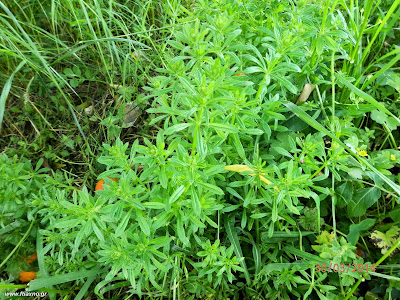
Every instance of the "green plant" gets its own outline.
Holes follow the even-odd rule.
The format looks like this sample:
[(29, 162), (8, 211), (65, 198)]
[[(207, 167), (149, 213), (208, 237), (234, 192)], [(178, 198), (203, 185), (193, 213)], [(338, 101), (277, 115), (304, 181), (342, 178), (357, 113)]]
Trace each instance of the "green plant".
[[(2, 266), (9, 263), (1, 276), (10, 272), (17, 259), (15, 249), (28, 250), (35, 240), (38, 257), (38, 277), (29, 284), (29, 291), (47, 289), (53, 299), (57, 293), (80, 299), (87, 297), (104, 299), (131, 296), (150, 299), (301, 298), (307, 299), (396, 298), (398, 291), (398, 219), (400, 153), (398, 147), (399, 125), (397, 36), (399, 1), (289, 1), (167, 1), (133, 2), (131, 7), (120, 1), (69, 1), (40, 6), (31, 0), (23, 13), (15, 13), (23, 4), (0, 5), (6, 13), (0, 19), (5, 26), (0, 31), (4, 43), (1, 59), (11, 79), (1, 78), (5, 85), (1, 99), (0, 113), (6, 116), (7, 153), (11, 152), (45, 156), (56, 171), (50, 176), (40, 169), (41, 161), (33, 170), (27, 160), (23, 165), (5, 158), (4, 176), (3, 193), (25, 196), (15, 203), (8, 198), (0, 202), (6, 215), (19, 214), (24, 226), (22, 231), (11, 232), (11, 224), (4, 224), (8, 240)], [(376, 267), (370, 272), (321, 272), (315, 266), (368, 264)], [(140, 125), (134, 126), (125, 119), (127, 106), (141, 108)], [(92, 191), (95, 181), (105, 178), (104, 190)], [(36, 135), (21, 132), (29, 120)], [(21, 94), (16, 85), (23, 87), (24, 107), (18, 100)], [(12, 288), (13, 275), (0, 288)], [(307, 97), (298, 96), (298, 92), (311, 87)], [(38, 14), (49, 16), (39, 23), (34, 17)], [(67, 106), (75, 120), (68, 122)], [(363, 258), (356, 254), (356, 248), (364, 250)], [(2, 109), (7, 94), (9, 109)]]

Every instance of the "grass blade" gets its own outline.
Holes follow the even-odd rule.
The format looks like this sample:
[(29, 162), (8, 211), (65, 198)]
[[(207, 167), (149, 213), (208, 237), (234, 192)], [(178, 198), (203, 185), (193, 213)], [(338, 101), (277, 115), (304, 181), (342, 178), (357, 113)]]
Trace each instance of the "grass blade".
[(399, 123), (400, 125), (400, 119), (392, 113), (382, 104), (373, 98), (373, 97), (362, 91), (356, 87), (340, 75), (336, 73), (336, 76), (342, 84), (343, 84), (347, 87), (358, 96), (373, 105), (378, 109), (386, 113), (396, 119)]
[(13, 72), (10, 76), (3, 88), (2, 92), (0, 96), (0, 131), (4, 115), (6, 102), (12, 83), (14, 77), (17, 72), (24, 66), (26, 62), (24, 61), (22, 61)]
[(285, 246), (283, 250), (294, 255), (295, 255), (299, 256), (303, 258), (308, 262), (313, 263), (327, 263), (326, 259), (324, 259), (320, 257), (301, 250), (296, 248), (292, 246)]
[[(38, 230), (36, 241), (36, 248), (39, 270), (42, 276), (41, 278), (47, 278), (49, 277), (49, 273), (47, 267), (44, 260), (45, 256), (45, 254), (43, 246), (44, 242), (43, 235)], [(56, 297), (55, 293), (49, 292), (49, 297), (51, 300), (55, 300), (57, 298)], [(49, 289), (53, 289), (55, 288), (51, 285), (46, 287)]]
[(36, 279), (30, 282), (29, 286), (28, 291), (32, 291), (43, 288), (72, 281), (84, 278), (90, 277), (97, 276), (101, 273), (105, 273), (105, 270), (101, 270), (100, 267), (97, 267), (91, 270), (85, 270), (68, 273), (45, 278), (42, 278)]
[(92, 276), (87, 279), (85, 283), (82, 287), (79, 292), (75, 297), (75, 300), (81, 300), (85, 295), (92, 283), (96, 278), (98, 276)]
[(364, 50), (361, 59), (357, 65), (356, 69), (358, 69), (360, 66), (364, 61), (367, 56), (368, 55), (371, 48), (379, 34), (382, 30), (383, 28), (386, 24), (389, 18), (390, 18), (394, 11), (400, 3), (400, 0), (396, 0), (392, 5), (386, 14), (384, 19), (381, 21), (379, 26), (376, 30), (373, 37), (372, 38), (367, 46)]
[[(366, 82), (362, 85), (361, 90), (363, 90), (370, 84), (374, 81), (385, 72), (389, 69), (393, 67), (400, 59), (400, 55), (397, 55), (391, 60), (383, 67), (377, 72)], [(400, 49), (396, 49), (395, 51), (399, 52), (400, 50)]]
[(398, 277), (396, 277), (380, 273), (373, 272), (369, 271), (368, 274), (371, 275), (378, 277), (387, 279), (388, 280), (400, 281), (400, 278)]

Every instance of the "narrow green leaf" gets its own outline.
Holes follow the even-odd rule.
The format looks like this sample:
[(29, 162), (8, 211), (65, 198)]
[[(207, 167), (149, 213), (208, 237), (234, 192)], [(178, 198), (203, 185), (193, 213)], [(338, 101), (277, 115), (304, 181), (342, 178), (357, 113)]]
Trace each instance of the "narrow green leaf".
[(54, 224), (54, 228), (72, 228), (78, 225), (81, 221), (77, 219), (69, 219), (65, 220), (61, 220)]
[(320, 257), (301, 250), (296, 248), (292, 246), (287, 246), (283, 248), (284, 251), (291, 254), (299, 256), (303, 258), (308, 262), (313, 263), (323, 263), (327, 264), (327, 260)]
[(184, 185), (180, 185), (182, 186), (178, 187), (170, 197), (168, 203), (171, 204), (173, 203), (181, 196), (185, 189), (185, 186)]
[(266, 217), (268, 214), (266, 213), (259, 213), (255, 214), (252, 214), (250, 217), (254, 219), (258, 219)]
[(281, 147), (275, 146), (277, 147), (272, 147), (271, 149), (284, 156), (286, 156), (290, 158), (293, 158), (293, 156), (285, 149)]
[(194, 95), (196, 94), (196, 90), (195, 90), (193, 85), (191, 83), (186, 77), (181, 76), (180, 75), (179, 80), (181, 84), (186, 90), (189, 94)]
[(143, 217), (141, 211), (137, 211), (137, 220), (141, 229), (146, 236), (150, 236), (151, 230), (150, 232), (150, 227), (148, 221), (149, 223), (150, 219), (147, 219)]
[(287, 77), (283, 76), (279, 77), (277, 77), (277, 78), (281, 85), (282, 86), (289, 90), (292, 94), (297, 94), (298, 92), (298, 90), (296, 86), (287, 79)]
[(92, 221), (92, 227), (95, 234), (98, 238), (101, 241), (99, 242), (104, 242), (104, 237), (101, 230), (99, 229), (94, 221)]
[(324, 43), (324, 39), (322, 35), (320, 36), (318, 36), (316, 42), (316, 53), (319, 55), (321, 55), (323, 51)]
[(304, 231), (300, 232), (294, 231), (289, 232), (283, 231), (274, 231), (272, 237), (279, 238), (294, 238), (292, 237), (298, 238), (314, 234), (314, 232), (310, 231)]
[(233, 133), (232, 135), (235, 148), (237, 152), (241, 158), (243, 160), (247, 159), (246, 158), (244, 149), (239, 137), (238, 133)]
[(156, 216), (155, 219), (156, 219), (153, 224), (153, 229), (155, 230), (163, 226), (173, 217), (173, 213), (169, 211), (166, 211)]
[(205, 216), (206, 221), (213, 227), (217, 229), (218, 229), (218, 224), (213, 221), (212, 219), (207, 216)]
[(216, 130), (220, 130), (232, 133), (238, 133), (239, 131), (239, 129), (232, 125), (227, 124), (215, 123), (209, 123), (209, 127), (216, 129)]
[(400, 277), (397, 277), (381, 273), (374, 272), (370, 271), (368, 271), (368, 274), (371, 275), (378, 277), (387, 279), (388, 280), (400, 281)]
[(211, 191), (215, 193), (216, 194), (220, 195), (224, 195), (224, 193), (222, 189), (215, 185), (203, 182), (199, 180), (196, 183), (204, 187), (209, 191)]
[(40, 158), (36, 164), (35, 169), (35, 171), (38, 171), (41, 166), (42, 166), (44, 159), (42, 158)]
[(199, 216), (201, 213), (201, 206), (197, 192), (192, 185), (191, 189), (191, 193), (192, 197), (191, 196), (193, 210), (195, 214), (195, 215)]
[(99, 267), (89, 270), (85, 269), (81, 271), (72, 272), (45, 278), (39, 278), (34, 280), (30, 282), (27, 290), (32, 291), (43, 288), (46, 288), (53, 285), (63, 284), (64, 283), (81, 279), (94, 276), (98, 276), (98, 275), (106, 272), (106, 270), (103, 270)]
[(261, 235), (261, 240), (263, 243), (274, 244), (281, 242), (294, 241), (298, 240), (302, 237), (314, 234), (314, 232), (307, 231), (299, 232), (287, 232), (273, 231), (269, 232), (262, 232)]
[(176, 41), (170, 40), (168, 40), (167, 43), (173, 47), (177, 49), (182, 50), (186, 47), (180, 43)]
[(146, 202), (142, 203), (144, 207), (152, 209), (163, 209), (165, 208), (165, 204), (160, 202)]
[(282, 271), (286, 268), (292, 269), (294, 267), (305, 268), (309, 265), (307, 263), (301, 262), (295, 262), (291, 263), (272, 263), (266, 264), (264, 270), (268, 273), (274, 271)]
[[(361, 88), (361, 90), (363, 90), (367, 87), (373, 82), (380, 76), (385, 72), (388, 70), (400, 60), (400, 55), (397, 55), (387, 63), (381, 68), (370, 78), (365, 82), (363, 84)], [(395, 54), (399, 52), (400, 52), (400, 48), (397, 49), (381, 57), (376, 61), (376, 63), (380, 61), (382, 58), (386, 58), (389, 55)]]
[(241, 132), (245, 134), (254, 135), (261, 135), (265, 132), (260, 129), (254, 128), (250, 129), (242, 129)]
[(178, 237), (185, 246), (190, 247), (190, 242), (188, 238), (187, 238), (185, 234), (185, 230), (183, 225), (182, 218), (180, 214), (177, 215), (177, 219), (176, 228)]
[(0, 229), (0, 235), (3, 235), (8, 232), (12, 231), (21, 226), (22, 223), (19, 221), (15, 221), (11, 223)]
[(93, 282), (98, 277), (97, 273), (95, 276), (88, 277), (84, 285), (80, 288), (79, 293), (75, 296), (74, 300), (81, 300), (85, 295)]
[(241, 200), (244, 201), (244, 200), (241, 195), (236, 192), (237, 191), (229, 187), (227, 187), (226, 190), (231, 194)]
[(259, 73), (264, 73), (264, 69), (260, 68), (262, 67), (256, 66), (251, 66), (253, 67), (249, 67), (244, 70), (245, 75), (246, 74)]
[(118, 237), (122, 236), (125, 231), (127, 225), (131, 215), (132, 209), (123, 217), (123, 218), (121, 222), (118, 226), (116, 230), (115, 231), (115, 236)]
[(165, 135), (169, 135), (175, 132), (181, 131), (192, 125), (193, 124), (184, 123), (182, 124), (177, 124), (170, 127), (165, 130)]
[(200, 126), (199, 126), (195, 128), (195, 135), (196, 149), (198, 152), (200, 156), (200, 157), (204, 157), (206, 153), (206, 145), (204, 144), (204, 140), (201, 133)]
[[(225, 227), (228, 237), (229, 240), (234, 247), (234, 251), (236, 255), (239, 259), (243, 257), (243, 255), (239, 240), (234, 223), (235, 217), (233, 216), (229, 218), (226, 215), (225, 220)], [(246, 280), (247, 284), (250, 284), (251, 282), (250, 276), (247, 268), (245, 260), (243, 258), (240, 263), (241, 267), (244, 269), (244, 273)]]
[(118, 289), (132, 285), (133, 284), (129, 281), (123, 281), (115, 284), (109, 284), (101, 289), (101, 295), (104, 295), (104, 293), (117, 289)]
[(261, 268), (261, 252), (257, 244), (258, 243), (253, 242), (252, 245), (253, 245), (252, 249), (254, 261), (255, 267), (255, 277), (260, 272)]

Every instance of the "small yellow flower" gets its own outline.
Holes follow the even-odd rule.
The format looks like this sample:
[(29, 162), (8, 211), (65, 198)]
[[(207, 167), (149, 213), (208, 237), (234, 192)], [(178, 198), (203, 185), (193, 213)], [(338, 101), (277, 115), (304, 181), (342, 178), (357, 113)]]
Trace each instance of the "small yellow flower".
[(363, 150), (362, 150), (358, 152), (358, 156), (359, 155), (363, 157), (369, 156), (368, 155), (367, 151)]
[(396, 160), (395, 156), (392, 154), (390, 158), (392, 159), (390, 160)]

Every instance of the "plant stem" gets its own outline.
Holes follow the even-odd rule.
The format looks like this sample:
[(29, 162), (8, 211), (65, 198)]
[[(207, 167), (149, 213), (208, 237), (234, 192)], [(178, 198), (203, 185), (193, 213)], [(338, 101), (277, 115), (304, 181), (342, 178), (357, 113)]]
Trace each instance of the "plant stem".
[(32, 220), (30, 225), (28, 229), (24, 235), (20, 240), (18, 243), (10, 253), (0, 265), (0, 270), (5, 264), (12, 256), (18, 249), (22, 244), (25, 240), (29, 234), (33, 226), (35, 220)]
[[(400, 246), (400, 237), (395, 244), (375, 263), (375, 268), (379, 266), (390, 254)], [(364, 280), (368, 273), (364, 273), (363, 275), (352, 288), (348, 294), (345, 298), (345, 300), (349, 299), (352, 295), (363, 280)]]

